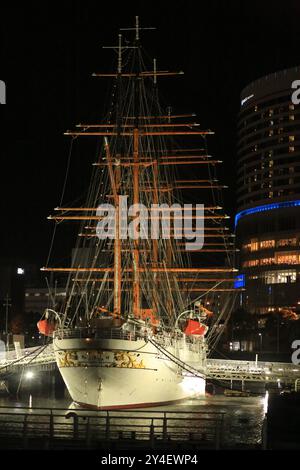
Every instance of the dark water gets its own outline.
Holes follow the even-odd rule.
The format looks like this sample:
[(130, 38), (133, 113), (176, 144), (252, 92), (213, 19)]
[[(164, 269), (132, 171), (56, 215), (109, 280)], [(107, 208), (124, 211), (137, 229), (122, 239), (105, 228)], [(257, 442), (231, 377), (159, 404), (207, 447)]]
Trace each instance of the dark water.
[[(223, 445), (236, 448), (246, 446), (258, 446), (261, 442), (262, 424), (265, 412), (265, 399), (263, 396), (247, 397), (226, 397), (222, 395), (215, 395), (210, 397), (188, 400), (180, 404), (169, 406), (147, 408), (147, 412), (153, 411), (153, 417), (157, 411), (180, 412), (199, 412), (203, 413), (214, 412), (224, 412), (224, 423), (222, 437)], [(55, 399), (43, 396), (38, 397), (33, 394), (30, 402), (30, 396), (26, 395), (22, 399), (17, 400), (7, 397), (0, 397), (0, 407), (12, 407), (17, 414), (19, 408), (23, 406), (32, 406), (34, 412), (34, 407), (51, 408), (65, 408), (63, 409), (73, 408), (72, 401), (68, 398)], [(131, 415), (134, 421), (134, 412)], [(89, 411), (89, 414), (94, 412)]]

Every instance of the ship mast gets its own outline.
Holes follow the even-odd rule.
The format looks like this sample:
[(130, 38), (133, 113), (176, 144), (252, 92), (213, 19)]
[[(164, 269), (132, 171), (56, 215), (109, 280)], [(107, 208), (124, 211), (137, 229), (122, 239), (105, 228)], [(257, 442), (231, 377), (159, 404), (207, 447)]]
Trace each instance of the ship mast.
[[(135, 317), (139, 317), (140, 309), (140, 277), (139, 254), (139, 240), (135, 238), (134, 242), (133, 259), (133, 313)], [(133, 201), (134, 205), (139, 204), (139, 129), (135, 128), (133, 132), (133, 157), (134, 162), (133, 171)]]
[[(114, 168), (107, 137), (104, 138), (106, 155), (108, 164), (108, 168), (112, 191), (115, 208), (115, 221), (114, 254), (114, 290), (113, 313), (115, 317), (121, 317), (122, 282), (122, 246), (120, 236), (120, 225), (119, 200), (119, 195), (121, 176), (121, 167), (117, 166)], [(113, 49), (117, 52), (118, 57), (117, 68), (117, 73), (118, 91), (120, 88), (122, 73), (122, 53), (128, 49), (134, 48), (137, 46), (122, 46), (122, 35), (118, 34), (118, 46), (104, 46), (104, 48)], [(121, 134), (120, 97), (119, 95), (117, 98), (117, 106), (116, 121), (118, 133)], [(120, 156), (117, 148), (117, 157), (121, 157)]]
[[(140, 177), (139, 154), (139, 139), (140, 141), (139, 132), (139, 109), (136, 107), (136, 126), (133, 131), (133, 204), (138, 205), (140, 201), (139, 196), (140, 186), (139, 181)], [(134, 244), (133, 253), (133, 313), (134, 317), (139, 318), (141, 305), (141, 297), (140, 293), (141, 289), (140, 282), (140, 274), (139, 239), (134, 239), (133, 246)], [(135, 43), (138, 48), (140, 47), (139, 40), (139, 34), (140, 28), (138, 15), (135, 18)], [(139, 85), (138, 80), (140, 71), (138, 68), (135, 82), (136, 92)]]
[(121, 310), (121, 248), (120, 231), (119, 208), (119, 197), (118, 192), (120, 180), (120, 168), (117, 167), (115, 172), (112, 165), (112, 160), (108, 143), (108, 139), (105, 137), (104, 139), (106, 155), (108, 163), (108, 168), (109, 174), (112, 190), (115, 207), (116, 208), (115, 215), (115, 227), (114, 250), (114, 305), (113, 312), (115, 316), (120, 316)]
[[(132, 241), (123, 240), (120, 210), (120, 195), (130, 194), (130, 203), (136, 204), (143, 203), (158, 205), (163, 200), (171, 207), (175, 190), (210, 190), (223, 188), (216, 178), (211, 178), (208, 170), (209, 178), (170, 178), (170, 172), (175, 168), (200, 167), (209, 169), (220, 163), (207, 154), (206, 148), (188, 148), (180, 150), (172, 145), (166, 146), (165, 139), (178, 136), (206, 137), (214, 132), (201, 130), (198, 123), (189, 121), (195, 114), (172, 114), (170, 107), (166, 113), (161, 113), (157, 92), (157, 77), (182, 76), (183, 72), (172, 72), (157, 69), (156, 58), (153, 62), (153, 70), (145, 70), (140, 53), (140, 30), (153, 28), (140, 28), (139, 17), (135, 17), (135, 28), (122, 28), (136, 32), (134, 46), (122, 45), (122, 35), (118, 34), (118, 45), (109, 47), (117, 52), (117, 72), (92, 74), (97, 77), (115, 77), (117, 85), (117, 94), (114, 114), (106, 122), (76, 125), (76, 130), (64, 133), (73, 137), (85, 136), (104, 137), (104, 157), (94, 163), (95, 171), (107, 173), (111, 194), (105, 194), (109, 201), (113, 200), (115, 211), (114, 242), (108, 246), (103, 241), (98, 252), (110, 254), (103, 266), (95, 255), (95, 263), (88, 267), (74, 264), (70, 267), (44, 267), (44, 271), (69, 273), (69, 279), (76, 284), (80, 293), (90, 286), (100, 294), (105, 290), (107, 300), (103, 301), (116, 318), (132, 315), (136, 318), (144, 318), (145, 313), (161, 316), (162, 308), (170, 319), (182, 304), (181, 292), (231, 292), (237, 290), (231, 287), (236, 270), (229, 266), (205, 268), (201, 263), (191, 268), (181, 262), (182, 242), (174, 241), (175, 224), (172, 228), (171, 239), (161, 240), (154, 238), (148, 242), (136, 236)], [(203, 219), (213, 226), (207, 225), (200, 231), (206, 240), (200, 254), (235, 251), (230, 236), (221, 224), (228, 216), (218, 213), (223, 208), (215, 203), (205, 205)], [(79, 221), (82, 225), (79, 236), (83, 241), (87, 240), (92, 245), (97, 235), (96, 227), (101, 218), (97, 213), (100, 190), (88, 198), (89, 203), (82, 207), (57, 207), (57, 211), (62, 213), (48, 217), (58, 223), (62, 221)], [(150, 109), (144, 103), (144, 84), (147, 80), (151, 83), (157, 109)], [(134, 49), (131, 68), (123, 65), (122, 55), (128, 49)], [(100, 297), (95, 297), (91, 304), (100, 306)], [(98, 287), (100, 282), (104, 286), (102, 292)], [(198, 216), (192, 214), (193, 221)], [(148, 308), (143, 308), (147, 301)], [(161, 221), (165, 218), (162, 212)], [(172, 221), (176, 219), (174, 212)]]

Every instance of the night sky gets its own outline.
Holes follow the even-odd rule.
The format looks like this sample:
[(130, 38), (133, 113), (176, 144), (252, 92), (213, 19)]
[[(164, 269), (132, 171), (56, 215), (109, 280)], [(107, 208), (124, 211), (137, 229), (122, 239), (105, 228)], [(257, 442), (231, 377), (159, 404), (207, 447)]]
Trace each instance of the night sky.
[[(0, 79), (5, 81), (7, 86), (7, 105), (0, 106), (1, 132), (0, 148), (1, 160), (1, 228), (0, 259), (22, 260), (44, 266), (47, 257), (53, 226), (46, 218), (59, 203), (65, 174), (70, 140), (62, 134), (79, 122), (92, 122), (100, 118), (108, 102), (109, 82), (90, 77), (93, 72), (111, 71), (115, 58), (111, 50), (102, 50), (101, 45), (115, 45), (119, 27), (133, 26), (135, 14), (140, 15), (141, 26), (155, 26), (158, 30), (142, 32), (142, 43), (149, 54), (157, 58), (160, 69), (184, 70), (185, 76), (161, 83), (163, 102), (178, 113), (196, 112), (202, 127), (214, 130), (217, 134), (209, 139), (209, 153), (224, 161), (221, 174), (224, 183), (230, 186), (224, 202), (228, 214), (235, 215), (235, 193), (236, 125), (242, 88), (253, 80), (271, 72), (300, 64), (300, 1), (210, 1), (138, 2), (139, 8), (119, 9), (120, 2), (115, 2), (112, 7), (105, 7), (103, 1), (98, 1), (28, 2), (15, 7), (8, 3), (1, 5), (0, 31)], [(83, 193), (88, 184), (92, 164), (96, 154), (96, 141), (86, 139), (76, 149), (72, 157), (72, 168), (66, 192), (65, 204)], [(61, 251), (70, 249), (70, 229), (65, 229), (66, 236), (59, 246)]]

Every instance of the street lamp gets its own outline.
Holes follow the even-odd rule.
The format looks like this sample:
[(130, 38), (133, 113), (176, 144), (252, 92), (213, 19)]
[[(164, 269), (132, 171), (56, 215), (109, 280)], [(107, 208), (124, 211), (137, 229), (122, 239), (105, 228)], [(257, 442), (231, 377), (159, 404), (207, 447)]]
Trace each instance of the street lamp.
[(8, 292), (5, 299), (5, 303), (3, 305), (6, 309), (6, 315), (5, 326), (6, 344), (7, 350), (9, 350), (9, 338), (8, 331), (9, 309), (12, 305), (10, 302), (11, 300), (8, 295)]
[(260, 338), (260, 351), (262, 351), (262, 333), (259, 333), (258, 335)]
[(34, 373), (31, 371), (27, 371), (25, 374), (25, 378), (29, 380), (33, 378), (34, 378)]

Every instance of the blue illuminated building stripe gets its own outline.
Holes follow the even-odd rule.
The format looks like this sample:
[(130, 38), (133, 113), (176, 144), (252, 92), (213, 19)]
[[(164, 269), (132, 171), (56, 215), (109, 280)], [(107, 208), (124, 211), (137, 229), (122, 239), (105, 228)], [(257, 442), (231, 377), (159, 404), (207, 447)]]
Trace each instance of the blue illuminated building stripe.
[(300, 206), (300, 200), (295, 200), (293, 201), (289, 201), (274, 203), (263, 205), (248, 209), (242, 211), (236, 214), (235, 219), (235, 227), (236, 227), (239, 220), (240, 219), (245, 216), (248, 215), (266, 211), (277, 209), (295, 207)]

